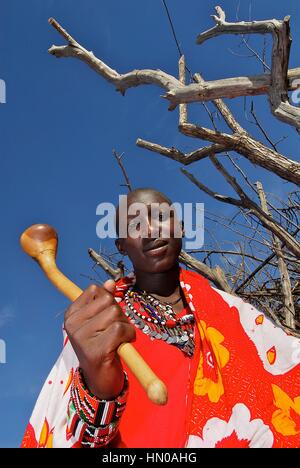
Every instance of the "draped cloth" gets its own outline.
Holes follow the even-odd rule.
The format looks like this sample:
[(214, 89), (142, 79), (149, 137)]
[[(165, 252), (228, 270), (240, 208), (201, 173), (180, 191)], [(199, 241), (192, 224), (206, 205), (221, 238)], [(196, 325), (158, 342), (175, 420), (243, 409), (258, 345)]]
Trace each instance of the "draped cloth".
[[(127, 368), (130, 386), (127, 406), (121, 421), (118, 434), (111, 445), (117, 447), (192, 447), (223, 448), (230, 447), (241, 448), (300, 447), (300, 340), (276, 326), (261, 312), (239, 298), (214, 288), (200, 274), (180, 269), (180, 283), (190, 310), (195, 316), (195, 352), (192, 358), (187, 357), (176, 347), (159, 340), (152, 340), (139, 329), (134, 345), (157, 374), (167, 384), (169, 398), (166, 406), (156, 406), (148, 400), (143, 390)], [(62, 353), (47, 378), (37, 401), (22, 442), (22, 447), (81, 447), (80, 442), (69, 432), (67, 424), (67, 410), (70, 397), (70, 386), (78, 361), (66, 336)], [(127, 277), (117, 283), (116, 298), (124, 309), (123, 296), (128, 287), (134, 282), (134, 277)]]

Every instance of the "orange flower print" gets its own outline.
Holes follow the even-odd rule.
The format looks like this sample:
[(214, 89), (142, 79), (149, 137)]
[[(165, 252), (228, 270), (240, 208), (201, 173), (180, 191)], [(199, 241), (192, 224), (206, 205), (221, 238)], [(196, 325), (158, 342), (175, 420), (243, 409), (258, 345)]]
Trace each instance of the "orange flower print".
[(39, 441), (38, 448), (52, 448), (53, 442), (53, 432), (54, 428), (53, 427), (50, 431), (49, 429), (49, 425), (47, 419), (48, 418), (45, 418), (40, 435)]
[(300, 433), (300, 396), (296, 397), (293, 401), (279, 386), (273, 384), (272, 387), (274, 398), (274, 404), (278, 409), (273, 413), (272, 418), (272, 423), (277, 432), (285, 436), (292, 436), (296, 435)]
[(194, 394), (201, 396), (207, 395), (210, 401), (214, 403), (218, 402), (224, 393), (224, 388), (222, 380), (221, 369), (225, 367), (229, 360), (230, 354), (226, 347), (221, 344), (224, 340), (224, 336), (215, 328), (211, 327), (207, 327), (205, 321), (201, 321), (197, 324), (199, 330), (202, 343), (202, 349), (200, 353), (200, 358), (194, 385)]
[(276, 359), (276, 349), (274, 345), (273, 347), (268, 350), (267, 353), (267, 358), (270, 365), (273, 365), (275, 363)]
[(67, 392), (68, 391), (73, 379), (74, 375), (74, 370), (72, 367), (71, 370), (69, 374), (69, 375), (65, 388), (63, 395), (64, 396)]
[(261, 325), (265, 322), (264, 321), (265, 318), (263, 314), (261, 314), (257, 316), (255, 320), (256, 325)]

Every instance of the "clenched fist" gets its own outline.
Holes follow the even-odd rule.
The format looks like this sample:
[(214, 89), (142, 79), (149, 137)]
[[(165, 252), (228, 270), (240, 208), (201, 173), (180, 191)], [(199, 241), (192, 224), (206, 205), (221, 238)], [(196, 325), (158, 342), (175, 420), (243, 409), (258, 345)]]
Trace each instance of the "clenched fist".
[(93, 284), (87, 288), (75, 302), (71, 304), (66, 312), (64, 326), (79, 361), (79, 365), (83, 372), (84, 378), (89, 389), (97, 398), (110, 400), (116, 397), (123, 389), (124, 377), (122, 365), (116, 351), (120, 344), (124, 342), (132, 342), (135, 338), (135, 329), (129, 322), (114, 298), (115, 284), (114, 280), (107, 280), (102, 287)]

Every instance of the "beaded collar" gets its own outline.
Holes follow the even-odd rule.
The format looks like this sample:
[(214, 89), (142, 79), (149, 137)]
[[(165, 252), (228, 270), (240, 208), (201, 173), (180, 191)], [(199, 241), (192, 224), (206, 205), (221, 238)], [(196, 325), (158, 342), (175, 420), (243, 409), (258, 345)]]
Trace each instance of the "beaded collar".
[(170, 304), (162, 304), (160, 301), (149, 294), (136, 291), (132, 285), (125, 293), (124, 297), (125, 303), (125, 313), (131, 322), (144, 333), (150, 336), (152, 340), (156, 339), (165, 341), (167, 343), (177, 347), (188, 356), (192, 356), (194, 351), (194, 314), (186, 312), (185, 308), (177, 315)]

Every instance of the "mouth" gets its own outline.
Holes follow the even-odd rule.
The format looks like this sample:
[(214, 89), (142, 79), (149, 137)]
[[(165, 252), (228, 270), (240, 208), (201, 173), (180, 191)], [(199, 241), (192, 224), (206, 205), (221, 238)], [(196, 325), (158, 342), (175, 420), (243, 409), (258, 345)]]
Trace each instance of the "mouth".
[(148, 256), (158, 256), (162, 255), (167, 251), (168, 247), (168, 241), (160, 239), (156, 239), (155, 241), (150, 243), (144, 250), (144, 253)]

